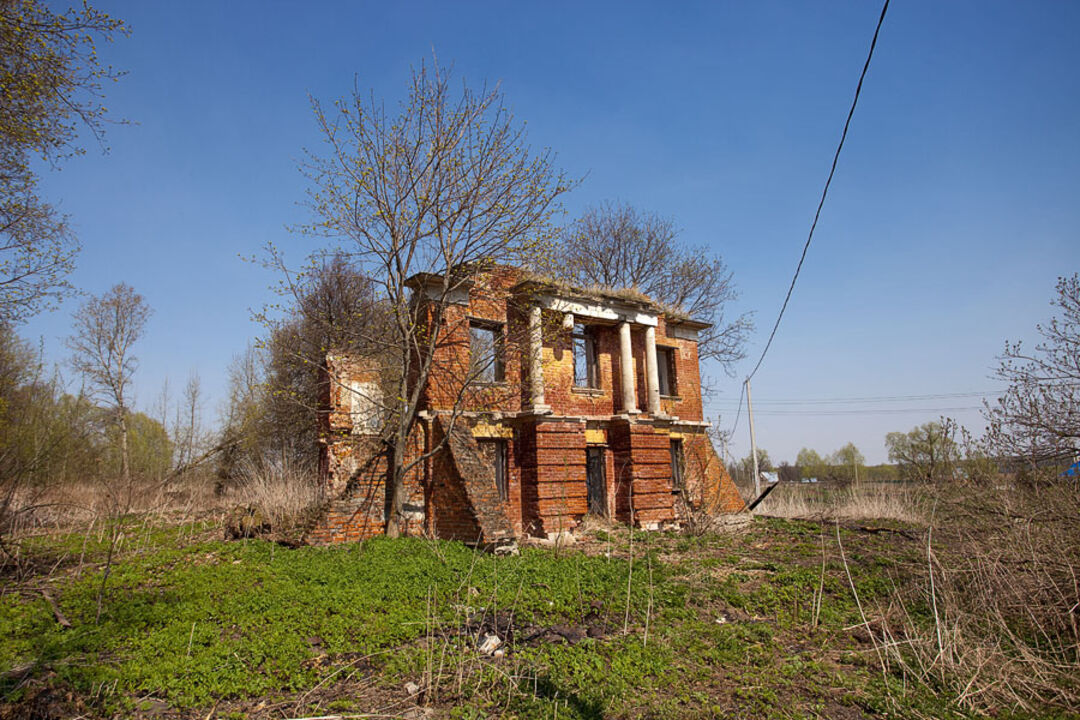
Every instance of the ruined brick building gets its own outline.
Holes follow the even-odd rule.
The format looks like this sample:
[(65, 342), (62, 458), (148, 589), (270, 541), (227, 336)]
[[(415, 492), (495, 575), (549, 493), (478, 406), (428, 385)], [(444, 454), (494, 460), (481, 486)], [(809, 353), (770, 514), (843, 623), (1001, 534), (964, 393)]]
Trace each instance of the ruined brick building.
[[(517, 269), (499, 266), (478, 276), (441, 308), (442, 335), (411, 452), (435, 451), (408, 476), (410, 530), (487, 546), (529, 536), (548, 537), (573, 530), (590, 513), (652, 530), (679, 525), (690, 512), (733, 513), (745, 506), (710, 441), (703, 418), (697, 336), (707, 325), (665, 310), (640, 293), (585, 290), (537, 278)], [(324, 432), (323, 473), (332, 498), (307, 538), (315, 544), (359, 539), (383, 532), (389, 504), (385, 483), (386, 460), (376, 436), (378, 379), (368, 362), (342, 353), (327, 357), (330, 411)], [(417, 276), (410, 281), (416, 303), (428, 302), (438, 276)]]

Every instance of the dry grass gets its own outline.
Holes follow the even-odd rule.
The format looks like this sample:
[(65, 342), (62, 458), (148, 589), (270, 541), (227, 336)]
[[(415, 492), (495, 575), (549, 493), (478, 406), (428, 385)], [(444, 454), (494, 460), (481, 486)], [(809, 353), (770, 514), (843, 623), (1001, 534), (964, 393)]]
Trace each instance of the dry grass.
[(166, 482), (158, 480), (136, 480), (129, 487), (92, 481), (24, 488), (12, 500), (9, 526), (4, 533), (11, 538), (74, 530), (109, 517), (119, 503), (127, 514), (137, 515), (152, 523), (182, 522), (203, 518), (209, 513), (221, 513), (239, 504), (258, 507), (276, 527), (290, 525), (308, 509), (322, 500), (315, 471), (280, 461), (260, 464), (248, 463), (241, 468), (239, 483), (222, 493), (215, 493), (215, 479), (204, 473), (191, 472)]
[(275, 530), (284, 530), (294, 527), (311, 509), (325, 499), (316, 473), (313, 469), (285, 460), (279, 460), (256, 464), (248, 462), (241, 465), (239, 486), (228, 494), (232, 505), (238, 504), (259, 508)]
[(166, 481), (155, 479), (135, 479), (128, 486), (118, 481), (110, 483), (95, 480), (21, 488), (10, 496), (0, 529), (0, 565), (12, 562), (18, 565), (22, 540), (57, 533), (85, 533), (99, 535), (109, 528), (121, 533), (115, 520), (125, 517), (126, 534), (134, 527), (144, 530), (199, 521), (222, 525), (230, 511), (238, 506), (256, 508), (274, 531), (287, 534), (303, 525), (311, 511), (322, 499), (316, 473), (308, 468), (280, 462), (267, 462), (259, 465), (249, 464), (242, 467), (239, 482), (222, 492), (215, 492), (215, 477), (204, 470), (191, 471)]
[(663, 307), (660, 303), (639, 290), (631, 287), (623, 287), (619, 288), (600, 285), (579, 286), (552, 276), (531, 272), (527, 272), (524, 277), (528, 280), (544, 285), (549, 286), (559, 292), (591, 298), (624, 301), (657, 308)]
[(834, 520), (888, 519), (914, 523), (924, 522), (927, 516), (927, 497), (922, 489), (914, 486), (892, 483), (866, 483), (857, 485), (843, 486), (820, 484), (782, 483), (754, 510), (757, 514), (780, 517)]
[(224, 500), (214, 495), (212, 481), (203, 475), (189, 474), (167, 482), (156, 480), (134, 481), (130, 487), (122, 487), (118, 484), (110, 485), (97, 481), (78, 482), (22, 489), (12, 501), (11, 526), (5, 530), (10, 537), (70, 530), (109, 516), (118, 498), (122, 497), (128, 513), (175, 521), (183, 521), (223, 507)]
[[(891, 639), (905, 638), (903, 643), (891, 642), (893, 661), (922, 681), (949, 688), (960, 703), (978, 712), (1034, 712), (1047, 708), (1080, 712), (1080, 499), (1075, 488), (1049, 485), (1036, 488), (939, 488), (926, 539), (923, 581), (914, 593), (897, 596), (895, 606), (885, 616), (893, 621), (884, 626)], [(916, 609), (929, 607), (933, 624), (911, 619)]]
[(865, 626), (871, 628), (876, 656), (886, 674), (901, 673), (910, 681), (937, 687), (965, 708), (981, 713), (1037, 713), (1050, 707), (1067, 713), (1080, 711), (1080, 494), (1075, 487), (1050, 483), (1035, 487), (1004, 484), (996, 477), (985, 485), (914, 485), (871, 483), (848, 487), (792, 484), (779, 485), (755, 511), (764, 515), (834, 521), (894, 520), (914, 525), (922, 546), (922, 560), (914, 562), (912, 582), (899, 584), (885, 603), (866, 610)]

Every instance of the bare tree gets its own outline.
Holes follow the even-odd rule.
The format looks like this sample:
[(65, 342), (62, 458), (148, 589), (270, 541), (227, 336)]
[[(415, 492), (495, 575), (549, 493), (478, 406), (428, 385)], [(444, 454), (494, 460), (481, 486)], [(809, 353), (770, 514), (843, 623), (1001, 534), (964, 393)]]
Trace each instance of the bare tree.
[[(383, 336), (368, 338), (398, 371), (397, 387), (388, 395), (385, 438), (389, 454), (388, 491), (392, 496), (386, 530), (391, 537), (400, 534), (405, 523), (405, 474), (438, 448), (410, 457), (406, 453), (438, 348), (444, 337), (443, 314), (451, 298), (468, 288), (476, 274), (493, 263), (525, 264), (548, 246), (555, 235), (549, 223), (558, 197), (573, 184), (553, 166), (551, 151), (532, 152), (498, 88), (475, 91), (463, 83), (459, 92), (452, 91), (449, 73), (435, 62), (414, 70), (408, 95), (395, 113), (388, 113), (383, 103), (354, 90), (352, 97), (337, 101), (329, 113), (316, 101), (314, 110), (326, 143), (326, 155), (310, 155), (305, 169), (312, 184), (310, 204), (318, 221), (309, 230), (344, 240), (352, 261), (373, 281), (376, 301), (386, 308), (394, 331)], [(412, 302), (414, 291), (421, 302)]]
[(715, 359), (726, 369), (745, 356), (744, 347), (747, 336), (753, 327), (749, 312), (732, 319), (724, 313), (737, 296), (731, 273), (719, 255), (704, 247), (691, 247), (680, 241), (678, 230), (672, 220), (638, 210), (626, 204), (607, 203), (588, 209), (563, 232), (555, 261), (542, 269), (578, 285), (596, 285), (608, 288), (632, 287), (676, 311), (713, 325), (700, 334), (699, 354), (702, 359)]
[(1019, 342), (1007, 343), (996, 376), (1009, 384), (1006, 392), (993, 404), (988, 403), (984, 414), (989, 423), (988, 441), (997, 456), (1024, 460), (1028, 468), (1033, 469), (1048, 464), (1071, 462), (1080, 451), (1080, 275), (1059, 278), (1056, 287), (1057, 295), (1051, 302), (1058, 314), (1046, 325), (1036, 325), (1042, 340), (1030, 351)]
[(202, 410), (203, 396), (200, 377), (197, 371), (192, 370), (185, 387), (181, 404), (176, 407), (172, 434), (172, 440), (176, 456), (175, 467), (185, 467), (191, 465), (203, 449), (204, 441), (202, 423)]
[(218, 446), (220, 450), (217, 460), (217, 491), (221, 493), (230, 482), (234, 481), (243, 462), (258, 453), (263, 430), (266, 401), (266, 372), (265, 351), (250, 343), (243, 352), (234, 356), (228, 368), (229, 391), (222, 410), (221, 430)]
[(129, 443), (130, 386), (137, 364), (132, 347), (142, 335), (151, 311), (142, 297), (129, 286), (121, 282), (102, 296), (89, 298), (74, 315), (74, 334), (66, 341), (72, 353), (71, 364), (83, 377), (91, 393), (109, 409), (119, 436), (122, 484), (104, 483), (110, 509), (110, 539), (105, 566), (97, 598), (96, 620), (100, 620), (104, 595), (114, 555), (121, 533), (121, 519), (131, 506), (134, 492), (131, 470)]
[(115, 423), (120, 430), (122, 477), (126, 484), (131, 480), (127, 422), (129, 412), (130, 386), (138, 361), (132, 353), (134, 344), (143, 334), (146, 322), (152, 312), (143, 299), (131, 286), (121, 283), (100, 297), (90, 297), (74, 315), (74, 333), (66, 342), (72, 352), (71, 365), (84, 378), (92, 395), (112, 409)]

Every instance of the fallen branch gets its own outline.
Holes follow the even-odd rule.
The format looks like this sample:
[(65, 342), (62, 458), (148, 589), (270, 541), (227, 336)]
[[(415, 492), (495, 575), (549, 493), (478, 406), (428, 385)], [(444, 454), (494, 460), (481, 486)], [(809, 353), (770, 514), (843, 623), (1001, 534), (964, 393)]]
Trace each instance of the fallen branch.
[(901, 535), (911, 540), (917, 540), (915, 536), (910, 530), (885, 527), (875, 527), (862, 525), (851, 529), (876, 535), (882, 533), (893, 533)]
[(66, 629), (72, 627), (72, 624), (62, 612), (56, 600), (48, 589), (42, 588), (40, 593), (49, 604), (56, 620), (61, 627)]

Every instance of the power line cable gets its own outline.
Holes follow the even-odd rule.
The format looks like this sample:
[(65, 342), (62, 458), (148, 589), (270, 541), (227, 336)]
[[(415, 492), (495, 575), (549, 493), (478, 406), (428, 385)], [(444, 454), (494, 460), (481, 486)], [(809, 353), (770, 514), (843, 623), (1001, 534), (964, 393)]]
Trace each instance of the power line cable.
[(806, 242), (789, 288), (776, 321), (761, 355), (754, 368), (746, 378), (751, 380), (760, 367), (768, 351), (775, 336), (784, 313), (789, 302), (802, 266), (804, 262), (836, 169), (838, 161), (862, 88), (889, 4), (889, 0), (885, 0), (856, 89), (853, 101), (849, 110), (838, 146), (834, 155), (831, 166)]
[(906, 408), (831, 409), (821, 410), (763, 410), (755, 412), (756, 415), (782, 416), (780, 415), (795, 416), (801, 415), (808, 416), (851, 415), (885, 415), (915, 413), (935, 413), (982, 410), (984, 406), (965, 406), (961, 407)]
[[(987, 398), (1002, 395), (1004, 391), (942, 393), (914, 395), (850, 397), (814, 398), (764, 399), (757, 401), (762, 405), (777, 405), (786, 406), (809, 405), (832, 405), (878, 403), (898, 403), (938, 399), (972, 398), (981, 397)], [(721, 404), (726, 401), (720, 400)]]
[(728, 434), (728, 436), (734, 438), (734, 433), (737, 427), (741, 413), (742, 402), (745, 392), (745, 382), (741, 386), (740, 397), (738, 402), (736, 418)]

